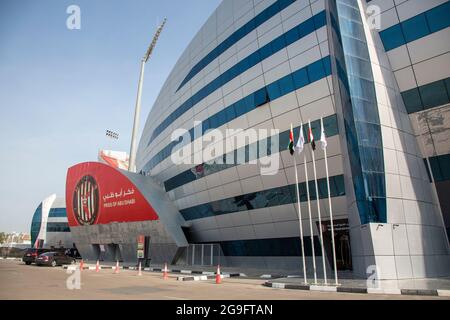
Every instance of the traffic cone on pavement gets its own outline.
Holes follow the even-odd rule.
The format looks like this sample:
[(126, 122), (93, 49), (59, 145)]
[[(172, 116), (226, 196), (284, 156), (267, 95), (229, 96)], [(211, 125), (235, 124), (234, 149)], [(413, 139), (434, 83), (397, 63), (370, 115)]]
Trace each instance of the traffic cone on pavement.
[(97, 273), (98, 273), (100, 269), (99, 260), (97, 260), (96, 265), (96, 269), (95, 269)]
[(142, 262), (139, 262), (138, 271), (138, 276), (142, 276), (141, 263)]
[(119, 262), (117, 259), (116, 266), (114, 272), (116, 274), (120, 273), (119, 272)]
[(163, 273), (163, 279), (166, 280), (168, 279), (168, 274), (167, 263), (165, 263), (165, 265)]
[(82, 271), (84, 267), (84, 263), (83, 259), (81, 259), (80, 264), (80, 271)]
[(221, 282), (220, 266), (219, 264), (217, 267), (216, 277), (215, 280), (216, 284), (220, 284)]

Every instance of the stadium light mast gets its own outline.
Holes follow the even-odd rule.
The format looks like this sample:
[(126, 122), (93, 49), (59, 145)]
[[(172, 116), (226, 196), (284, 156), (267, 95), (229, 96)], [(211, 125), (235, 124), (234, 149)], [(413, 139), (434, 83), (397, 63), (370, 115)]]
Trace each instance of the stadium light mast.
[(144, 77), (144, 73), (145, 65), (149, 58), (152, 53), (158, 39), (162, 31), (167, 19), (164, 18), (163, 22), (157, 29), (153, 38), (153, 39), (141, 61), (141, 65), (140, 76), (138, 86), (137, 98), (136, 102), (133, 127), (131, 141), (129, 167), (129, 172), (136, 172), (136, 166), (137, 140), (136, 142), (139, 128), (139, 124), (141, 104), (142, 89)]

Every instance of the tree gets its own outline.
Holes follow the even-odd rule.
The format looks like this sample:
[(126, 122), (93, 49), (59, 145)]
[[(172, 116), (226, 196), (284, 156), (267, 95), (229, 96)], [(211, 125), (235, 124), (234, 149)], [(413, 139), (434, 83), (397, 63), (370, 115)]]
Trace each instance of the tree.
[(0, 244), (4, 244), (2, 243), (6, 242), (7, 238), (7, 236), (5, 232), (0, 232)]

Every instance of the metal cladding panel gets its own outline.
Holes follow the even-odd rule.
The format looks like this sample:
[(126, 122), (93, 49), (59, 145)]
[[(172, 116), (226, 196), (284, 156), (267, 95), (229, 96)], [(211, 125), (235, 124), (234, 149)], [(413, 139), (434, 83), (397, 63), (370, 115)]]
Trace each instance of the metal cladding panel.
[(181, 228), (183, 226), (189, 226), (183, 218), (173, 202), (169, 198), (167, 194), (159, 185), (155, 183), (153, 177), (145, 176), (121, 170), (122, 173), (126, 176), (137, 186), (149, 203), (151, 203), (153, 207), (158, 213), (159, 218), (165, 227), (167, 231), (173, 238), (177, 245), (180, 247), (189, 245), (188, 244), (187, 240)]
[(102, 163), (90, 162), (86, 162), (74, 166), (68, 169), (66, 184), (66, 207), (69, 226), (73, 227), (78, 226), (102, 224), (108, 224), (114, 222), (130, 222), (158, 220), (158, 215), (152, 206), (142, 194), (140, 190), (125, 176), (116, 169)]

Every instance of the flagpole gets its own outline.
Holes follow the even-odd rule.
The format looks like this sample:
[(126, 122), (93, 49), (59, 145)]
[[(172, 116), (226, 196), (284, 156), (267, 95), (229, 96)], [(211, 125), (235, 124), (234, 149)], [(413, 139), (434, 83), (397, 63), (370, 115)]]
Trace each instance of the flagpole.
[(301, 214), (300, 197), (299, 189), (298, 184), (298, 180), (297, 165), (295, 155), (294, 156), (294, 162), (296, 179), (297, 199), (298, 212), (299, 218), (299, 224), (301, 241), (302, 251), (303, 267), (304, 279), (304, 283), (307, 284), (306, 264), (305, 259), (304, 245), (303, 238), (303, 233), (302, 218)]
[(314, 275), (314, 283), (317, 284), (317, 274), (315, 256), (314, 236), (313, 231), (313, 227), (311, 209), (310, 197), (309, 186), (308, 172), (307, 167), (306, 155), (304, 152), (304, 167), (305, 171), (306, 187), (307, 193), (308, 209), (309, 215), (310, 229), (310, 233), (312, 252), (313, 263)]
[[(304, 247), (303, 234), (302, 217), (301, 213), (300, 196), (299, 187), (298, 176), (296, 159), (295, 152), (294, 154), (294, 167), (295, 169), (296, 187), (297, 202), (298, 210), (299, 224), (300, 232), (300, 236), (302, 252), (303, 273), (304, 275), (304, 283), (307, 284), (307, 278), (306, 269), (305, 256)], [(292, 141), (294, 141), (292, 124), (291, 123)]]
[[(311, 151), (312, 156), (313, 168), (315, 184), (316, 199), (317, 205), (319, 223), (319, 227), (321, 244), (322, 260), (323, 264), (324, 280), (324, 284), (327, 285), (327, 277), (326, 268), (325, 255), (323, 238), (322, 225), (321, 215), (320, 208), (320, 200), (318, 186), (316, 169), (315, 160), (314, 150)], [(309, 122), (309, 129), (312, 132), (310, 121)]]
[[(332, 239), (333, 262), (334, 266), (335, 284), (338, 285), (337, 263), (336, 259), (335, 242), (334, 226), (333, 215), (331, 199), (330, 191), (329, 174), (328, 168), (327, 153), (327, 147), (325, 143), (323, 150), (324, 150), (325, 163), (326, 173), (327, 187), (328, 195), (328, 199), (330, 215)], [(323, 124), (323, 120), (321, 117), (321, 127), (323, 138), (326, 139), (325, 137)], [(322, 141), (322, 136), (321, 139)]]

